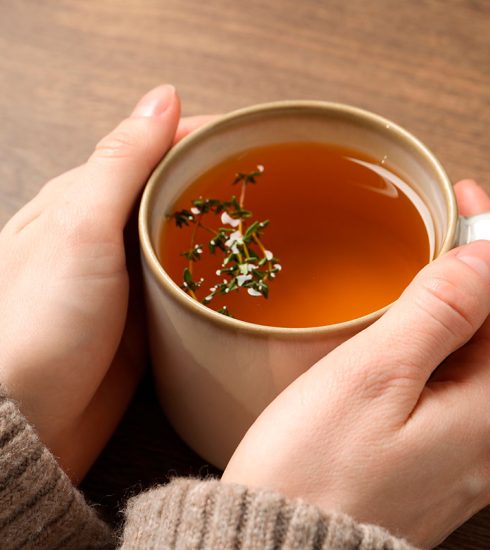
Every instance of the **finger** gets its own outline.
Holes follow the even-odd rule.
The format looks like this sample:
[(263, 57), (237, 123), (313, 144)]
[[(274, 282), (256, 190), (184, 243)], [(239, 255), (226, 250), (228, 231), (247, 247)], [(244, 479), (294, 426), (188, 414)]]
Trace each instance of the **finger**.
[(179, 119), (179, 103), (174, 87), (167, 85), (162, 85), (147, 93), (138, 103), (130, 117), (125, 120), (113, 131), (99, 142), (94, 152), (86, 164), (84, 177), (72, 188), (71, 200), (90, 211), (94, 217), (98, 216), (113, 219), (120, 227), (124, 226), (133, 206), (152, 170), (172, 144)]
[(219, 118), (219, 115), (196, 115), (198, 116), (185, 117), (180, 120), (175, 137), (174, 143), (176, 143), (185, 137), (189, 134), (202, 126), (211, 122), (213, 122)]
[[(20, 210), (8, 223), (5, 227), (8, 231), (11, 227), (14, 232), (18, 232), (39, 216), (41, 212), (75, 182), (83, 176), (84, 164), (68, 171), (59, 176), (55, 177), (43, 186), (35, 197)], [(180, 119), (174, 140), (174, 144), (179, 141), (200, 127), (219, 118), (219, 115), (199, 115), (197, 116), (185, 117)]]
[(486, 191), (473, 180), (469, 179), (465, 179), (457, 183), (454, 187), (460, 213), (465, 216), (470, 216), (490, 211), (490, 197)]
[(364, 386), (361, 390), (367, 397), (393, 395), (400, 413), (407, 414), (413, 409), (430, 375), (445, 358), (468, 341), (484, 322), (490, 311), (490, 242), (479, 241), (454, 250), (427, 266), (420, 272), (398, 300), (381, 319), (335, 350), (327, 357), (329, 365), (351, 365), (347, 380), (351, 383), (353, 378), (359, 380)]

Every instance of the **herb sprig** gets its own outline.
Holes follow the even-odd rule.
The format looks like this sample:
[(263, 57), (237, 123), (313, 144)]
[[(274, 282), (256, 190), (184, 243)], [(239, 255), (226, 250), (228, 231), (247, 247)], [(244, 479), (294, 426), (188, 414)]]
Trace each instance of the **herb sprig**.
[[(278, 260), (270, 250), (266, 249), (262, 241), (263, 233), (269, 224), (269, 220), (253, 220), (253, 213), (245, 207), (246, 190), (249, 185), (255, 184), (264, 171), (264, 166), (258, 165), (256, 170), (248, 173), (238, 171), (231, 185), (240, 185), (239, 198), (233, 195), (229, 201), (222, 201), (218, 199), (200, 197), (191, 201), (192, 207), (174, 212), (171, 217), (179, 228), (192, 225), (190, 248), (181, 253), (189, 261), (183, 272), (183, 281), (180, 287), (193, 298), (207, 306), (217, 295), (224, 295), (245, 288), (250, 296), (269, 298), (269, 283), (274, 279), (282, 268)], [(214, 256), (218, 251), (224, 255), (215, 274), (222, 279), (217, 284), (206, 289), (205, 296), (199, 300), (198, 295), (205, 284), (204, 278), (196, 280), (194, 276), (194, 264), (202, 258), (206, 250)], [(211, 215), (220, 216), (221, 225), (216, 230), (203, 222)], [(228, 316), (232, 316), (226, 306), (216, 311)], [(204, 233), (209, 236), (206, 243), (199, 241)]]

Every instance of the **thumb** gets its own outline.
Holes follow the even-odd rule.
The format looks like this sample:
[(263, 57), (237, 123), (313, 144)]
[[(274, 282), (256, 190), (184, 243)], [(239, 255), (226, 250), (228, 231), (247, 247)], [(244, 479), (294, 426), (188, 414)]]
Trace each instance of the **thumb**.
[(169, 85), (162, 85), (148, 92), (138, 103), (130, 116), (122, 122), (109, 134), (100, 141), (85, 166), (85, 176), (79, 187), (74, 190), (79, 201), (95, 212), (102, 211), (119, 225), (124, 226), (135, 202), (143, 186), (157, 163), (161, 159), (172, 144), (177, 127), (180, 113), (179, 103), (174, 87)]
[(490, 241), (479, 241), (451, 251), (427, 266), (418, 274), (399, 299), (382, 318), (335, 350), (327, 358), (335, 364), (347, 363), (352, 365), (351, 374), (362, 381), (366, 395), (385, 394), (388, 389), (395, 397), (401, 413), (409, 413), (416, 404), (425, 385), (431, 374), (444, 359), (470, 339), (484, 322), (490, 311)]

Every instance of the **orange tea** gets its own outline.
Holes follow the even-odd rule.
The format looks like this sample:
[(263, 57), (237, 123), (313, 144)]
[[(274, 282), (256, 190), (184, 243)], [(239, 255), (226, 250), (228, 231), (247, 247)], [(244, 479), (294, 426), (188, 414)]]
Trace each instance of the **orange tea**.
[[(408, 184), (390, 169), (384, 159), (377, 160), (359, 152), (334, 145), (300, 142), (257, 147), (232, 156), (204, 173), (183, 193), (172, 207), (174, 211), (191, 208), (191, 201), (199, 197), (212, 197), (226, 202), (240, 191), (232, 184), (237, 173), (253, 172), (259, 166), (264, 168), (256, 184), (247, 186), (245, 208), (253, 213), (253, 219), (271, 220), (262, 237), (265, 248), (273, 252), (281, 269), (269, 283), (268, 298), (253, 296), (243, 288), (215, 297), (209, 307), (217, 310), (225, 305), (233, 317), (257, 324), (281, 327), (310, 327), (327, 325), (357, 318), (380, 309), (395, 300), (417, 272), (429, 261), (431, 254), (431, 236), (430, 215), (425, 205)], [(163, 223), (159, 247), (159, 258), (164, 268), (177, 285), (182, 285), (183, 273), (190, 261), (182, 255), (192, 241), (203, 251), (210, 234), (223, 224), (218, 215), (206, 218), (206, 230), (199, 227), (178, 227), (171, 218)], [(197, 299), (202, 300), (223, 278), (218, 275), (224, 254), (218, 249), (213, 256), (206, 250), (198, 261), (193, 262), (193, 278), (204, 282), (195, 292)]]

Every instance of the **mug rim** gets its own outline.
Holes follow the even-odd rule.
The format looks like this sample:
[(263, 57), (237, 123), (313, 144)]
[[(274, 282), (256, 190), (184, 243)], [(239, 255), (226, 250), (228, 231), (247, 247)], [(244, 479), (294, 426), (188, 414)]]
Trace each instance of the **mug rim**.
[(435, 170), (442, 187), (448, 215), (448, 228), (439, 252), (431, 261), (451, 249), (455, 239), (458, 218), (456, 201), (448, 175), (437, 158), (424, 143), (402, 127), (381, 115), (343, 103), (312, 100), (286, 100), (259, 104), (232, 111), (204, 125), (184, 138), (165, 155), (152, 172), (146, 184), (142, 197), (139, 210), (138, 223), (141, 253), (154, 279), (166, 293), (186, 309), (198, 316), (203, 316), (206, 320), (232, 330), (263, 335), (268, 334), (276, 336), (315, 336), (350, 331), (373, 322), (386, 312), (394, 302), (366, 315), (338, 323), (309, 327), (281, 327), (262, 325), (229, 317), (215, 311), (195, 300), (181, 289), (166, 272), (159, 261), (150, 237), (149, 225), (152, 208), (162, 174), (171, 163), (176, 162), (196, 144), (203, 141), (215, 131), (231, 122), (253, 115), (272, 112), (303, 111), (307, 112), (322, 111), (335, 112), (362, 121), (372, 127), (377, 128), (383, 127), (393, 133), (401, 142), (405, 142), (421, 156), (425, 158)]

